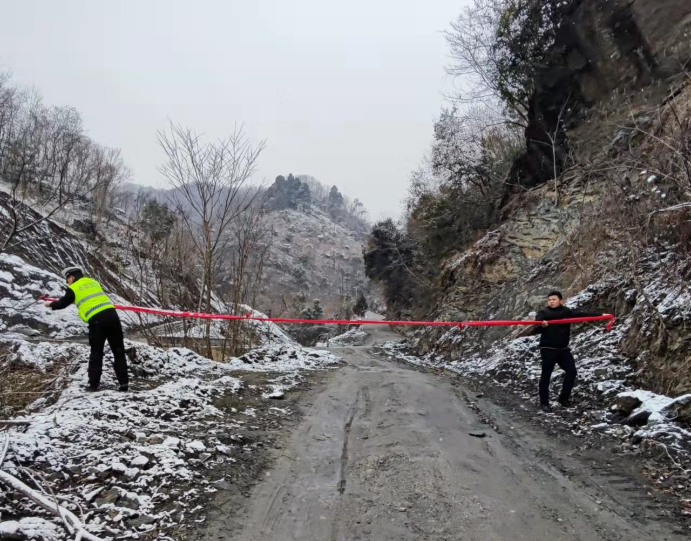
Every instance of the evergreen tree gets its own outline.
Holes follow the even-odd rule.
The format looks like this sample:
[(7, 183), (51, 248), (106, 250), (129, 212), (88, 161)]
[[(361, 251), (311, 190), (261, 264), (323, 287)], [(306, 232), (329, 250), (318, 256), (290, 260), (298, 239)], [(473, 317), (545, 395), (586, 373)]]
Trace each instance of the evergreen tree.
[(309, 186), (305, 183), (301, 182), (300, 179), (289, 174), (287, 179), (281, 175), (277, 176), (275, 182), (267, 189), (267, 207), (271, 210), (279, 210), (288, 208), (295, 210), (306, 210), (309, 206), (311, 202), (311, 198)]
[(344, 200), (343, 196), (335, 185), (333, 185), (329, 193), (328, 202), (328, 208), (330, 215), (334, 218), (339, 217), (342, 213), (344, 205)]
[(177, 218), (173, 211), (171, 211), (165, 203), (160, 203), (155, 199), (149, 199), (144, 206), (142, 210), (142, 217), (141, 219), (142, 227), (147, 233), (153, 241), (158, 241), (168, 236), (173, 226), (176, 222)]
[(353, 313), (360, 317), (364, 316), (368, 309), (368, 304), (364, 292), (360, 291), (357, 298), (355, 303), (352, 309)]
[(314, 299), (312, 306), (307, 307), (303, 310), (301, 315), (302, 319), (314, 320), (323, 319), (323, 308), (319, 299)]

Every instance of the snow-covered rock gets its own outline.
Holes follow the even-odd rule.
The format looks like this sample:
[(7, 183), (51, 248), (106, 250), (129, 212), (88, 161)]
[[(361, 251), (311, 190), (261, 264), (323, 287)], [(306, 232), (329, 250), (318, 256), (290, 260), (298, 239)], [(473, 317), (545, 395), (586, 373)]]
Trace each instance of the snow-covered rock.
[(369, 335), (361, 326), (360, 327), (356, 327), (349, 330), (343, 334), (337, 336), (329, 339), (328, 345), (337, 347), (342, 346), (359, 346), (364, 345)]
[[(12, 431), (10, 449), (4, 467), (12, 474), (16, 463), (41, 470), (45, 477), (63, 482), (75, 482), (86, 489), (81, 493), (72, 495), (88, 506), (95, 498), (95, 505), (115, 505), (125, 518), (130, 517), (122, 507), (155, 517), (155, 522), (163, 524), (171, 520), (157, 510), (152, 494), (156, 486), (178, 482), (191, 482), (195, 475), (186, 459), (178, 454), (180, 449), (194, 450), (195, 454), (207, 449), (199, 438), (185, 444), (182, 436), (191, 432), (201, 432), (211, 418), (218, 427), (230, 431), (232, 427), (213, 403), (215, 397), (238, 391), (242, 384), (239, 379), (230, 375), (233, 368), (201, 357), (190, 351), (177, 348), (167, 351), (138, 344), (136, 362), (147, 370), (149, 383), (144, 389), (126, 393), (117, 392), (117, 383), (106, 361), (101, 392), (88, 394), (81, 389), (86, 376), (89, 347), (77, 344), (21, 343), (4, 343), (15, 358), (44, 370), (54, 358), (61, 357), (75, 370), (68, 374), (65, 388), (55, 402), (23, 417), (30, 424), (24, 431)], [(115, 491), (101, 491), (110, 484)], [(193, 499), (190, 493), (180, 501)]]
[(130, 464), (134, 467), (141, 467), (139, 468), (146, 466), (149, 462), (149, 458), (145, 456), (141, 455), (139, 455), (130, 461)]
[(686, 394), (676, 398), (656, 394), (649, 391), (638, 389), (617, 394), (615, 405), (618, 410), (624, 413), (630, 413), (629, 422), (636, 416), (640, 418), (645, 417), (647, 424), (657, 424), (664, 423), (679, 418), (679, 411), (685, 413), (689, 405), (691, 405), (691, 394)]
[[(616, 396), (613, 408), (623, 414), (629, 415), (637, 408), (641, 405), (642, 401), (636, 394), (629, 392), (622, 392)], [(602, 387), (599, 385), (598, 390)]]
[(340, 358), (327, 351), (305, 348), (295, 345), (282, 345), (284, 346), (263, 347), (249, 352), (237, 359), (233, 359), (228, 365), (241, 370), (260, 371), (293, 372), (300, 370), (317, 370), (326, 368), (340, 362)]
[(10, 521), (0, 522), (0, 539), (24, 539), (46, 541), (62, 541), (64, 538), (64, 530), (56, 524), (40, 517), (27, 517), (16, 521)]
[(206, 451), (207, 448), (204, 443), (198, 440), (194, 440), (185, 444), (185, 447), (188, 452), (195, 453), (200, 453)]

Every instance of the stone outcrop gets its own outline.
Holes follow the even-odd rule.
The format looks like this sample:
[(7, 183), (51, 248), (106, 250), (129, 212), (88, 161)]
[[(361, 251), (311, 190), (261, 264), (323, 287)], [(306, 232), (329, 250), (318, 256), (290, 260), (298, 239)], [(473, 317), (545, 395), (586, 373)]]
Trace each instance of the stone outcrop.
[(533, 187), (554, 177), (554, 160), (550, 138), (557, 134), (557, 170), (561, 171), (569, 152), (568, 138), (559, 123), (567, 130), (574, 127), (585, 118), (592, 109), (611, 99), (631, 91), (654, 87), (657, 83), (661, 92), (667, 92), (667, 85), (680, 76), (681, 66), (686, 65), (691, 57), (691, 3), (687, 0), (580, 0), (557, 34), (555, 45), (547, 57), (546, 66), (535, 78), (535, 92), (529, 105), (529, 123), (526, 129), (526, 150), (515, 162), (512, 172), (513, 184), (523, 187)]

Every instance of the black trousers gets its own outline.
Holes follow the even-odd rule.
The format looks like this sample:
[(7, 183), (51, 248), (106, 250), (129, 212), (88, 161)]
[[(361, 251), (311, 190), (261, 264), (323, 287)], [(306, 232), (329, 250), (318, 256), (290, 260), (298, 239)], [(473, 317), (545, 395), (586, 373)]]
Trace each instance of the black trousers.
[(89, 385), (95, 388), (99, 386), (101, 378), (105, 343), (107, 340), (114, 357), (114, 368), (116, 376), (120, 385), (128, 385), (128, 375), (123, 333), (121, 323), (116, 310), (112, 308), (99, 313), (92, 317), (88, 322), (89, 330), (89, 342), (91, 349), (88, 370)]
[(565, 377), (559, 398), (561, 400), (568, 400), (570, 396), (576, 379), (577, 373), (574, 359), (569, 349), (549, 349), (541, 348), (542, 370), (539, 386), (540, 403), (544, 405), (549, 404), (549, 388), (551, 376), (556, 365), (558, 365), (565, 371)]

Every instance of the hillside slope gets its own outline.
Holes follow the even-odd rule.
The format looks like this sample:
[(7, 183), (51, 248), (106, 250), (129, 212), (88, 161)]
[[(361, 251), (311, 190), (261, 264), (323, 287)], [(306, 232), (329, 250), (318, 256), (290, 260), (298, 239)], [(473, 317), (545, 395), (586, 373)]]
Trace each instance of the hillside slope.
[[(87, 330), (74, 311), (67, 311), (60, 314), (53, 313), (37, 301), (41, 295), (62, 296), (65, 286), (59, 271), (69, 265), (80, 265), (88, 275), (100, 281), (115, 301), (124, 304), (136, 302), (145, 305), (157, 305), (156, 296), (146, 288), (142, 288), (126, 264), (124, 235), (114, 233), (109, 241), (89, 239), (71, 227), (54, 219), (43, 221), (34, 228), (20, 233), (4, 253), (0, 254), (0, 326), (3, 331), (24, 334), (49, 336), (55, 338), (85, 334)], [(38, 220), (43, 216), (28, 205), (23, 205), (22, 210), (28, 221)], [(7, 216), (7, 194), (0, 190), (0, 210), (3, 216)], [(114, 219), (111, 225), (111, 231), (123, 232), (124, 224)]]
[[(691, 182), (684, 168), (691, 158), (683, 139), (691, 134), (691, 80), (681, 67), (689, 54), (688, 41), (670, 49), (667, 39), (691, 31), (691, 5), (685, 2), (663, 1), (614, 2), (604, 8), (598, 2), (580, 1), (549, 56), (551, 63), (538, 78), (530, 117), (536, 122), (546, 122), (560, 103), (553, 84), (560, 84), (574, 97), (562, 123), (568, 127), (565, 143), (572, 157), (556, 180), (542, 181), (538, 170), (523, 167), (526, 161), (537, 163), (544, 157), (526, 129), (527, 145), (524, 155), (515, 162), (509, 193), (505, 198), (501, 223), (472, 245), (446, 260), (439, 279), (444, 293), (436, 314), (443, 319), (521, 318), (542, 306), (547, 290), (558, 289), (578, 297), (575, 304), (610, 311), (631, 324), (620, 347), (642, 369), (637, 379), (655, 391), (679, 394), (691, 388), (688, 328), (691, 319), (689, 277), (691, 271), (687, 227)], [(513, 331), (499, 328), (477, 333), (474, 347), (486, 346)], [(626, 39), (613, 30), (619, 20), (627, 21)], [(636, 47), (646, 48), (648, 65), (642, 66)], [(585, 62), (567, 62), (563, 59), (584, 54)], [(608, 43), (608, 47), (591, 48), (591, 39)], [(638, 76), (644, 67), (648, 76)]]
[(352, 304), (358, 291), (366, 290), (369, 286), (364, 274), (362, 255), (362, 235), (334, 221), (324, 212), (317, 207), (311, 207), (306, 211), (287, 209), (269, 212), (268, 218), (273, 232), (273, 240), (266, 268), (266, 287), (258, 305), (274, 314), (285, 312), (298, 295), (305, 295), (308, 301), (317, 298), (321, 300), (326, 312), (333, 313), (339, 311), (339, 295), (350, 295)]
[[(263, 207), (264, 215), (258, 226), (264, 232), (259, 244), (267, 247), (267, 253), (262, 256), (262, 283), (256, 296), (249, 300), (255, 308), (275, 316), (297, 316), (318, 298), (326, 314), (333, 315), (344, 312), (344, 305), (351, 309), (359, 292), (365, 292), (376, 304), (378, 296), (365, 276), (362, 255), (362, 246), (368, 227), (361, 204), (356, 198), (358, 215), (347, 211), (354, 204), (334, 187), (338, 197), (338, 208), (330, 207), (328, 187), (309, 175), (289, 176), (287, 184), (284, 177), (279, 176), (274, 184), (254, 196), (258, 206)], [(170, 190), (158, 189), (128, 183), (125, 188), (132, 198), (138, 195), (154, 198), (171, 206), (174, 199)], [(234, 257), (235, 241), (231, 239), (225, 248), (229, 258)], [(184, 209), (187, 202), (184, 197), (177, 197)], [(262, 250), (257, 245), (250, 257)], [(281, 186), (279, 195), (275, 193), (277, 183)], [(233, 278), (229, 277), (225, 280), (230, 284)]]

